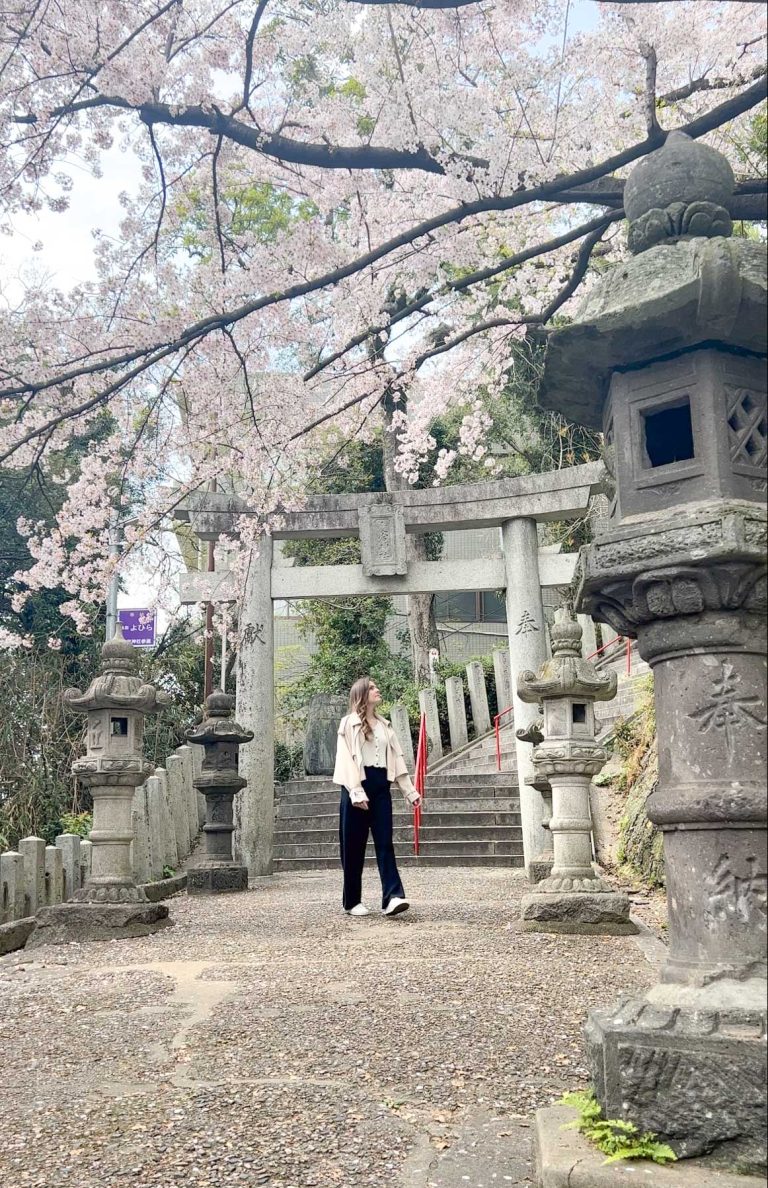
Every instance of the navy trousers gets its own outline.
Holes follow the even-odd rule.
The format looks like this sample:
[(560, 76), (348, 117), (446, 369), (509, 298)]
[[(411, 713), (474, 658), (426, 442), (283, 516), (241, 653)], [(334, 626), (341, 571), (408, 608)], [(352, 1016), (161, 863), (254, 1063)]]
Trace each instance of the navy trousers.
[(382, 887), (382, 909), (386, 908), (393, 897), (406, 898), (396, 863), (393, 842), (393, 822), (391, 794), (385, 768), (366, 767), (363, 785), (369, 804), (369, 809), (355, 807), (351, 802), (348, 790), (342, 787), (340, 810), (340, 853), (344, 879), (343, 886), (343, 906), (347, 911), (360, 903), (362, 898), (362, 876), (369, 829), (372, 834)]

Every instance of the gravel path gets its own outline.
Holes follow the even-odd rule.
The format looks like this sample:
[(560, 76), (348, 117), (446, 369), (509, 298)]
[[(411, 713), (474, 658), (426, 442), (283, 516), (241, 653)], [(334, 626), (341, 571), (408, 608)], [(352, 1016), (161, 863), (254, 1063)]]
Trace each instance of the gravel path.
[(588, 1080), (581, 1029), (587, 1009), (652, 983), (654, 971), (633, 939), (520, 934), (510, 927), (526, 884), (517, 873), (474, 869), (408, 870), (407, 886), (415, 907), (399, 919), (349, 918), (341, 912), (338, 874), (278, 875), (244, 895), (169, 901), (175, 927), (155, 936), (122, 942), (49, 947), (0, 958), (0, 1183), (13, 1188), (113, 1188), (190, 1188), (267, 1185), (273, 1188), (507, 1188), (531, 1184), (530, 1125), (532, 1111)]

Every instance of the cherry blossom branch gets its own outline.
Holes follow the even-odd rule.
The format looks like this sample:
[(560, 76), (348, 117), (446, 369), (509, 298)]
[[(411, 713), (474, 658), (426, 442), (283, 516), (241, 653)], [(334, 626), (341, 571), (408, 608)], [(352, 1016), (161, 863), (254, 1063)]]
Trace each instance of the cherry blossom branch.
[(504, 259), (499, 263), (444, 283), (438, 290), (428, 291), (401, 307), (386, 321), (368, 328), (357, 335), (344, 346), (317, 364), (303, 375), (303, 380), (309, 381), (353, 349), (378, 335), (388, 333), (395, 324), (415, 314), (441, 296), (464, 291), (478, 283), (483, 283), (538, 256), (547, 254), (592, 233), (602, 234), (610, 224), (624, 216), (622, 211), (602, 216), (540, 244), (532, 246)]
[[(277, 133), (268, 133), (256, 126), (247, 124), (215, 108), (209, 109), (199, 105), (177, 108), (158, 102), (135, 104), (119, 96), (101, 95), (55, 107), (47, 116), (57, 121), (66, 116), (100, 108), (112, 108), (136, 113), (143, 123), (200, 128), (282, 162), (326, 169), (398, 170), (411, 169), (444, 175), (444, 167), (423, 146), (414, 151), (393, 149), (383, 146), (361, 145), (337, 145), (296, 141)], [(25, 125), (37, 125), (41, 120), (35, 112), (14, 115), (14, 123)], [(477, 167), (485, 165), (484, 161), (472, 160)]]
[(579, 250), (574, 268), (570, 278), (548, 305), (540, 314), (523, 317), (511, 318), (499, 317), (488, 319), (467, 328), (462, 332), (418, 356), (414, 364), (414, 369), (418, 370), (426, 361), (438, 355), (448, 352), (471, 337), (491, 329), (506, 326), (535, 325), (545, 325), (557, 311), (575, 292), (586, 274), (592, 252), (610, 223), (618, 216), (603, 220), (603, 225), (587, 235)]
[[(645, 155), (663, 143), (668, 133), (661, 131), (656, 137), (647, 139), (618, 153), (598, 164), (503, 197), (492, 197), (462, 204), (423, 222), (386, 241), (370, 251), (325, 274), (247, 302), (237, 308), (199, 320), (169, 342), (142, 347), (43, 379), (28, 381), (0, 390), (0, 399), (29, 396), (52, 387), (60, 387), (73, 380), (133, 363), (137, 364), (106, 387), (75, 408), (62, 412), (44, 424), (32, 429), (0, 456), (1, 463), (28, 441), (46, 434), (50, 428), (93, 409), (156, 363), (211, 332), (233, 325), (261, 309), (318, 291), (356, 274), (385, 256), (443, 227), (483, 213), (515, 209), (539, 200), (552, 200), (564, 188), (577, 189)], [(701, 136), (761, 102), (766, 96), (766, 80), (764, 76), (747, 89), (680, 128), (692, 137)], [(477, 282), (493, 275), (502, 269), (502, 265), (473, 274)]]

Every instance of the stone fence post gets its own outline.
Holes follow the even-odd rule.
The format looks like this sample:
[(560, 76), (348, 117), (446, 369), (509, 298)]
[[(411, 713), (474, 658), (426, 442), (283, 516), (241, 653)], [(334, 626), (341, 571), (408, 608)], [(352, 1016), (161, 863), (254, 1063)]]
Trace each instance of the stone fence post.
[(428, 763), (433, 763), (442, 757), (443, 751), (436, 695), (433, 688), (419, 690), (419, 703), (421, 711), (426, 717), (426, 728), (428, 743)]

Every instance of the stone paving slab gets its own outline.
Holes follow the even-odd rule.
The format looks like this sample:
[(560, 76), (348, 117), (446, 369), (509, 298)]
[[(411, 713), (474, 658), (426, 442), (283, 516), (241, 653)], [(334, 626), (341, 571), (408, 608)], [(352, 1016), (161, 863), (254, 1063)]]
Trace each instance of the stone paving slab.
[[(531, 1181), (533, 1111), (588, 1080), (581, 1029), (587, 1009), (651, 984), (655, 970), (631, 938), (521, 935), (511, 927), (527, 884), (512, 870), (457, 868), (407, 871), (413, 911), (395, 919), (347, 917), (341, 910), (339, 872), (276, 875), (241, 895), (169, 901), (175, 927), (151, 936), (110, 943), (86, 943), (14, 953), (0, 959), (0, 1183), (19, 1188), (46, 1188), (63, 1182), (74, 1188), (210, 1188), (265, 1185), (276, 1188), (525, 1188)], [(370, 907), (376, 900), (376, 873), (365, 873)]]

